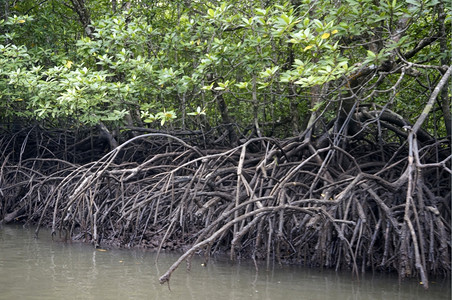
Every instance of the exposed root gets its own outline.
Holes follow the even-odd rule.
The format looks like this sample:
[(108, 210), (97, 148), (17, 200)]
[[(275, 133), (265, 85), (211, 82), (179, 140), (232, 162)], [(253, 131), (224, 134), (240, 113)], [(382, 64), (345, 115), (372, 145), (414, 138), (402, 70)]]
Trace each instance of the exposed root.
[[(450, 150), (447, 141), (434, 141), (422, 144), (411, 139), (407, 142), (374, 144), (370, 139), (346, 143), (342, 146), (332, 143), (321, 148), (307, 139), (298, 138), (282, 141), (269, 138), (254, 138), (232, 149), (200, 149), (179, 138), (164, 134), (154, 133), (137, 136), (91, 162), (82, 164), (59, 159), (58, 147), (49, 147), (55, 140), (55, 136), (34, 141), (35, 147), (29, 140), (22, 143), (20, 153), (3, 154), (0, 172), (1, 187), (0, 218), (3, 223), (19, 219), (38, 224), (36, 235), (41, 225), (50, 226), (58, 236), (90, 242), (96, 247), (105, 242), (125, 247), (143, 247), (161, 250), (186, 249), (185, 253), (159, 278), (161, 283), (168, 282), (172, 274), (182, 262), (201, 252), (208, 256), (215, 252), (229, 253), (231, 257), (295, 263), (311, 266), (351, 270), (356, 273), (368, 270), (398, 271), (400, 278), (418, 276), (427, 287), (429, 275), (450, 275), (450, 169), (451, 157), (443, 154)], [(11, 139), (1, 141), (5, 149), (13, 149)], [(24, 134), (30, 137), (35, 128)]]

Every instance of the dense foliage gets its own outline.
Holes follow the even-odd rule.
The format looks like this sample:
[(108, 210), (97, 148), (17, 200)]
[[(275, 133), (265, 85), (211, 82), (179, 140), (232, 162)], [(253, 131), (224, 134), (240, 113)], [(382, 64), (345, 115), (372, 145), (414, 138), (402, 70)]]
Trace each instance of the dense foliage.
[[(102, 122), (110, 128), (133, 126), (170, 129), (180, 128), (193, 130), (208, 129), (222, 125), (242, 136), (268, 135), (285, 136), (303, 132), (320, 114), (326, 123), (333, 119), (345, 105), (354, 78), (358, 78), (361, 71), (369, 76), (359, 78), (359, 88), (351, 91), (359, 105), (385, 106), (408, 120), (414, 121), (443, 71), (442, 66), (450, 61), (450, 9), (443, 1), (354, 1), (217, 1), (175, 1), (170, 3), (149, 1), (47, 1), (6, 1), (2, 8), (0, 61), (1, 115), (4, 124), (18, 118), (36, 121), (49, 127), (93, 126)], [(443, 94), (435, 104), (438, 108), (429, 120), (428, 129), (438, 136), (446, 135), (446, 121), (450, 118), (448, 94)], [(236, 143), (236, 135), (229, 142)]]

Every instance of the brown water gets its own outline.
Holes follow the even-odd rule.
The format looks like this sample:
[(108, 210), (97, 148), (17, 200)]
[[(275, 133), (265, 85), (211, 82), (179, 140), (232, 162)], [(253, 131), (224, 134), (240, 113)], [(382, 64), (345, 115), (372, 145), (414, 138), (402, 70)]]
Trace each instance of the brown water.
[(0, 299), (185, 299), (312, 299), (451, 299), (450, 281), (445, 279), (432, 282), (429, 290), (425, 291), (416, 280), (408, 280), (399, 285), (396, 275), (367, 275), (357, 282), (348, 272), (340, 274), (332, 271), (322, 271), (292, 266), (276, 266), (267, 272), (263, 266), (257, 274), (253, 265), (248, 263), (234, 264), (224, 260), (211, 261), (206, 267), (201, 266), (201, 260), (195, 258), (190, 273), (182, 265), (171, 277), (171, 292), (166, 285), (158, 284), (158, 277), (177, 259), (177, 255), (167, 254), (161, 255), (156, 265), (155, 254), (145, 251), (112, 249), (105, 251), (94, 250), (90, 245), (80, 244), (67, 244), (51, 241), (49, 231), (41, 231), (39, 239), (34, 239), (33, 230), (25, 229), (20, 226), (0, 226)]

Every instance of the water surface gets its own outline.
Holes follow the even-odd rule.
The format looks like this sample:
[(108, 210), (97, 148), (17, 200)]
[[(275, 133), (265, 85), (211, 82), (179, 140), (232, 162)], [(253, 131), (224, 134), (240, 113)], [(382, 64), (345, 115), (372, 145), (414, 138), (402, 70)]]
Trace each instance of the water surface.
[(417, 280), (407, 280), (399, 284), (397, 276), (385, 274), (374, 275), (368, 274), (358, 281), (348, 273), (337, 273), (333, 271), (310, 269), (294, 266), (274, 266), (268, 272), (263, 265), (257, 273), (252, 263), (231, 263), (224, 259), (216, 259), (203, 268), (201, 259), (194, 258), (190, 272), (186, 271), (185, 265), (181, 265), (171, 277), (171, 292), (166, 285), (159, 285), (158, 278), (179, 256), (175, 254), (161, 254), (157, 265), (154, 253), (140, 250), (106, 249), (95, 249), (89, 245), (77, 243), (67, 244), (51, 240), (49, 231), (41, 230), (39, 239), (34, 239), (34, 229), (25, 229), (20, 226), (2, 226), (0, 230), (0, 299), (163, 299), (267, 299), (271, 300), (286, 299), (329, 299), (333, 300), (352, 299), (451, 299), (450, 279), (437, 280), (430, 283), (431, 287), (426, 292)]

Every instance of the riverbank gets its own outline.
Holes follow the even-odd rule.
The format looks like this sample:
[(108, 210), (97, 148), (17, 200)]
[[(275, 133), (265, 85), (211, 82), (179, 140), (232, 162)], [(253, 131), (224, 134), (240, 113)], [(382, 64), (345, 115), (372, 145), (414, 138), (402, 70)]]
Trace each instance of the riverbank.
[[(268, 138), (251, 139), (236, 147), (201, 147), (193, 141), (162, 133), (146, 134), (132, 138), (110, 151), (102, 151), (101, 144), (96, 145), (96, 149), (83, 147), (80, 142), (63, 145), (54, 143), (57, 133), (43, 132), (32, 136), (48, 137), (26, 143), (5, 143), (5, 153), (1, 171), (2, 189), (1, 222), (22, 221), (38, 228), (49, 227), (56, 238), (83, 241), (97, 247), (108, 244), (118, 247), (132, 248), (137, 247), (168, 251), (183, 250), (183, 254), (160, 279), (161, 283), (167, 282), (180, 263), (199, 252), (209, 256), (216, 253), (226, 254), (232, 259), (247, 259), (272, 263), (290, 263), (305, 266), (349, 271), (355, 274), (366, 272), (397, 272), (400, 278), (417, 278), (427, 288), (430, 276), (450, 276), (450, 175), (439, 165), (433, 165), (414, 181), (407, 168), (405, 148), (396, 149), (391, 143), (378, 150), (353, 144), (345, 148), (330, 146), (319, 148), (296, 138), (283, 140)], [(382, 161), (381, 157), (391, 157), (390, 161)], [(430, 161), (424, 155), (425, 165)]]

